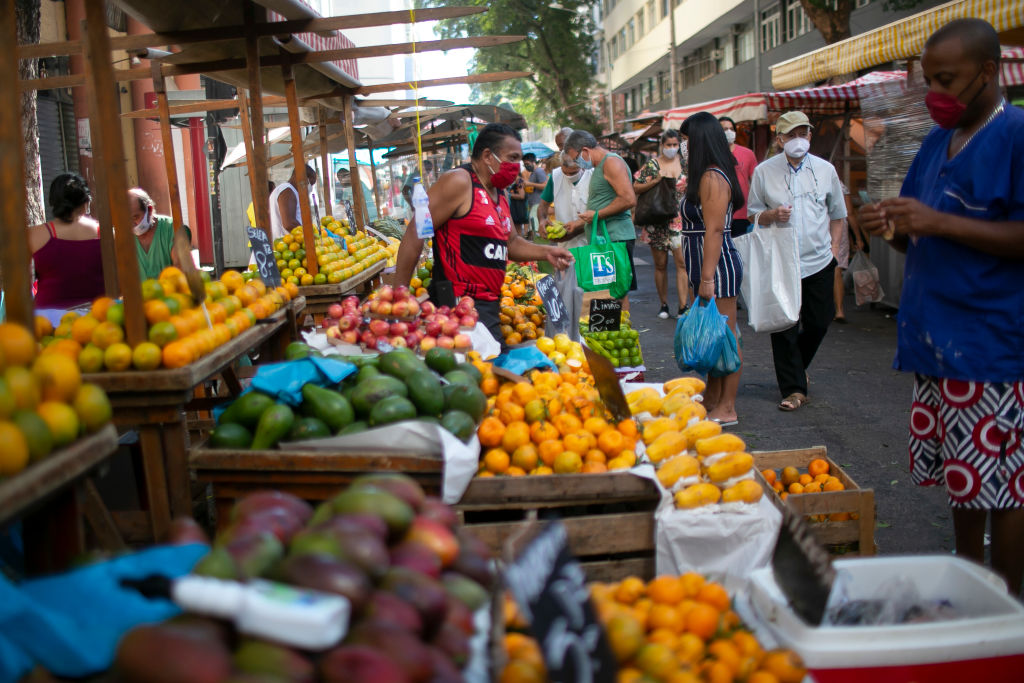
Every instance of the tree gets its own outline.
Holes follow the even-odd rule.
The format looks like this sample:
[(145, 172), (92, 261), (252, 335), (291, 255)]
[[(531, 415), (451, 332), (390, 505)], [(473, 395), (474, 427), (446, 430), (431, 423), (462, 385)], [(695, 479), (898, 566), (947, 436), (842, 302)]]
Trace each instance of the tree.
[(800, 0), (804, 10), (828, 45), (851, 37), (850, 20), (850, 14), (853, 8), (853, 0)]
[[(25, 152), (24, 167), (26, 194), (26, 216), (27, 226), (42, 223), (45, 219), (39, 151), (39, 133), (37, 115), (37, 95), (35, 90), (20, 93), (21, 126)], [(16, 0), (17, 39), (19, 44), (39, 43), (40, 38), (40, 0)], [(37, 78), (39, 74), (38, 59), (19, 61), (18, 77), (23, 80)]]
[(577, 128), (593, 128), (596, 123), (587, 97), (595, 79), (590, 59), (595, 49), (593, 35), (595, 28), (588, 11), (597, 0), (562, 0), (558, 9), (547, 0), (417, 0), (420, 6), (455, 6), (478, 5), (490, 7), (488, 12), (439, 22), (436, 32), (443, 38), (489, 35), (527, 35), (526, 41), (477, 50), (470, 66), (471, 73), (513, 70), (531, 71), (534, 75), (530, 78), (474, 86), (474, 100), (499, 101), (506, 99), (533, 125), (544, 124), (556, 127), (567, 125)]

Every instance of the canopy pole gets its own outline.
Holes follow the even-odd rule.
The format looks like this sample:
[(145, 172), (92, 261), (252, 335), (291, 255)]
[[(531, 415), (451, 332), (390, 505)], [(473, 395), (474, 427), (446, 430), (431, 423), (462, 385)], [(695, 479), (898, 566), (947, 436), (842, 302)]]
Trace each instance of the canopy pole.
[(177, 231), (183, 224), (177, 173), (175, 160), (169, 110), (165, 80), (161, 70), (161, 65), (157, 60), (151, 63), (152, 68), (154, 89), (156, 93), (160, 122), (160, 127), (170, 203), (170, 207), (174, 230)]
[(127, 343), (134, 347), (146, 340), (146, 319), (144, 315), (137, 255), (137, 239), (131, 229), (132, 225), (129, 208), (124, 148), (109, 46), (109, 35), (105, 28), (105, 3), (101, 0), (86, 0), (85, 55), (87, 82), (94, 95), (95, 106), (91, 132), (97, 139), (93, 148), (97, 158), (97, 167), (103, 167), (103, 179), (114, 235), (116, 264), (124, 305), (124, 318)]
[(374, 148), (372, 142), (368, 142), (368, 146), (370, 157), (370, 163), (373, 183), (372, 185), (376, 210), (378, 217), (382, 216), (382, 208), (376, 168), (374, 157)]
[(250, 169), (254, 184), (253, 202), (257, 225), (267, 233), (269, 240), (273, 240), (270, 216), (267, 163), (267, 153), (265, 139), (263, 104), (258, 37), (255, 31), (255, 18), (256, 8), (252, 0), (246, 0), (244, 7), (244, 14), (246, 33), (246, 57), (251, 111), (242, 112), (247, 116), (251, 116), (250, 122), (254, 161)]
[[(315, 276), (318, 272), (318, 264), (315, 246), (316, 242), (313, 230), (313, 221), (309, 198), (310, 190), (306, 175), (296, 89), (291, 63), (285, 58), (281, 69), (288, 109), (291, 139), (291, 146), (295, 170), (293, 176), (296, 181), (306, 256), (306, 269), (309, 274)], [(282, 48), (282, 55), (289, 54)]]
[(254, 215), (256, 226), (265, 229), (260, 223), (260, 212), (256, 209), (258, 197), (252, 134), (248, 112), (248, 97), (245, 90), (240, 88), (238, 92), (238, 105), (242, 131), (243, 143), (245, 150), (247, 168), (252, 200), (254, 208)]
[(325, 216), (333, 216), (332, 203), (329, 193), (331, 181), (328, 176), (330, 172), (328, 153), (328, 147), (326, 117), (326, 112), (323, 105), (318, 105), (318, 133), (320, 146), (321, 166), (322, 171), (320, 181)]
[[(0, 218), (4, 237), (0, 246), (0, 267), (2, 271), (7, 319), (22, 324), (34, 333), (34, 304), (31, 292), (29, 263), (31, 259), (27, 238), (24, 188), (25, 183), (23, 166), (24, 144), (21, 133), (20, 108), (13, 106), (0, 107), (0, 186), (4, 191), (0, 209)], [(0, 14), (0, 37), (5, 45), (0, 50), (0, 70), (8, 75), (0, 85), (3, 101), (12, 103), (18, 100), (18, 83), (10, 74), (16, 74), (18, 69), (16, 20), (14, 6), (12, 2)]]
[(352, 95), (344, 95), (342, 115), (344, 123), (344, 130), (347, 143), (354, 209), (353, 214), (357, 224), (356, 228), (363, 228), (367, 223), (368, 214), (365, 205), (365, 200), (363, 196), (361, 180), (358, 169), (358, 163), (356, 157), (354, 131), (354, 108)]

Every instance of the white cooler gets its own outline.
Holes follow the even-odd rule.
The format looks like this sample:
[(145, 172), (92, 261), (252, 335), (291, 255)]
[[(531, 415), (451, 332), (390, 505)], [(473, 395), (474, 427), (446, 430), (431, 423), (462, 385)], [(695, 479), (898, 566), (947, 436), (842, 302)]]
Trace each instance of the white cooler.
[(877, 585), (895, 576), (909, 577), (924, 601), (947, 600), (961, 617), (944, 621), (884, 626), (809, 626), (792, 611), (774, 579), (771, 566), (752, 572), (746, 593), (740, 600), (757, 634), (799, 653), (817, 683), (946, 683), (955, 681), (1024, 682), (1024, 606), (1007, 593), (1004, 581), (986, 568), (961, 558), (946, 555), (862, 558), (835, 561), (835, 569), (850, 572), (847, 592), (850, 599), (873, 599)]

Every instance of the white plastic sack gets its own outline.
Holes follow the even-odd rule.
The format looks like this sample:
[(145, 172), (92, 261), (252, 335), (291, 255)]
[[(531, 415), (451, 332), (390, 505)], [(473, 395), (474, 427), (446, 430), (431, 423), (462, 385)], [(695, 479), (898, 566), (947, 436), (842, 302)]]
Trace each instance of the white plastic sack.
[(773, 226), (762, 228), (756, 224), (750, 232), (732, 239), (743, 261), (743, 277), (741, 283), (741, 294), (748, 311), (748, 323), (757, 332), (777, 332), (793, 326), (798, 322), (801, 305), (801, 288), (796, 231), (791, 228), (780, 228)]
[(883, 299), (884, 293), (880, 283), (880, 277), (877, 269), (863, 251), (858, 251), (850, 262), (849, 269), (852, 278), (856, 304), (875, 303), (879, 302)]

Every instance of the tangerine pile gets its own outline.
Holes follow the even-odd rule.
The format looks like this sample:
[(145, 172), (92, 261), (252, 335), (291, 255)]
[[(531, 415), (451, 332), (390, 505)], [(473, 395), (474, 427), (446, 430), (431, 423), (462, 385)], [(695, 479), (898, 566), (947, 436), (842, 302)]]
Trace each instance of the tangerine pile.
[[(409, 287), (413, 294), (417, 297), (427, 294), (429, 286), (431, 282), (433, 267), (433, 259), (428, 258), (421, 261), (418, 265), (416, 271), (410, 279)], [(431, 240), (428, 240), (427, 246), (428, 252), (431, 248)]]
[(273, 254), (284, 283), (304, 286), (340, 283), (362, 272), (374, 264), (387, 259), (397, 253), (398, 241), (383, 246), (377, 239), (360, 231), (346, 238), (346, 244), (343, 248), (330, 235), (328, 231), (347, 232), (347, 220), (345, 226), (329, 217), (323, 217), (319, 230), (314, 229), (316, 254), (319, 271), (317, 275), (310, 274), (305, 267), (306, 252), (302, 227), (298, 226), (273, 243)]
[[(15, 475), (31, 463), (46, 457), (55, 449), (67, 446), (84, 433), (97, 431), (111, 420), (111, 404), (104, 391), (96, 385), (82, 382), (81, 372), (75, 360), (52, 346), (40, 353), (34, 335), (21, 325), (3, 322), (0, 326), (0, 442), (0, 478)], [(45, 330), (49, 323), (41, 318), (36, 327)]]
[(691, 572), (679, 576), (661, 575), (646, 583), (635, 575), (613, 584), (595, 583), (589, 587), (598, 617), (604, 625), (608, 642), (620, 665), (618, 681), (625, 683), (644, 681), (664, 681), (670, 683), (729, 683), (737, 680), (746, 683), (800, 683), (806, 672), (798, 657), (789, 650), (765, 651), (754, 635), (743, 626), (739, 617), (731, 608), (731, 599), (724, 586), (707, 580), (699, 574)]
[(535, 288), (535, 279), (540, 276), (528, 266), (509, 264), (501, 291), (499, 318), (502, 333), (506, 344), (513, 345), (536, 339), (541, 336), (546, 319), (542, 298)]
[(270, 291), (259, 278), (227, 270), (219, 281), (205, 281), (206, 313), (194, 303), (184, 272), (172, 266), (162, 270), (158, 279), (146, 279), (141, 285), (144, 310), (148, 325), (148, 340), (132, 348), (125, 341), (123, 304), (108, 297), (98, 297), (85, 316), (71, 310), (63, 316), (55, 331), (44, 324), (37, 325), (37, 334), (45, 349), (58, 351), (75, 360), (82, 372), (91, 373), (103, 371), (152, 370), (159, 368), (180, 368), (211, 352), (251, 327), (256, 321), (270, 316), (298, 293), (298, 287), (291, 282)]
[[(761, 474), (784, 501), (791, 494), (796, 495), (843, 491), (845, 486), (840, 479), (831, 473), (831, 466), (826, 459), (816, 458), (809, 462), (806, 472), (801, 472), (797, 467), (787, 466), (778, 471), (771, 469), (762, 470)], [(857, 512), (838, 512), (827, 515), (813, 515), (808, 518), (815, 522), (834, 521), (847, 521), (860, 518)]]
[(615, 422), (605, 408), (589, 375), (570, 371), (533, 371), (528, 382), (508, 382), (481, 386), (488, 397), (489, 410), (477, 429), (482, 451), (478, 476), (510, 475), (514, 476), (583, 473), (598, 473), (629, 468), (636, 464), (637, 426), (632, 419)]

